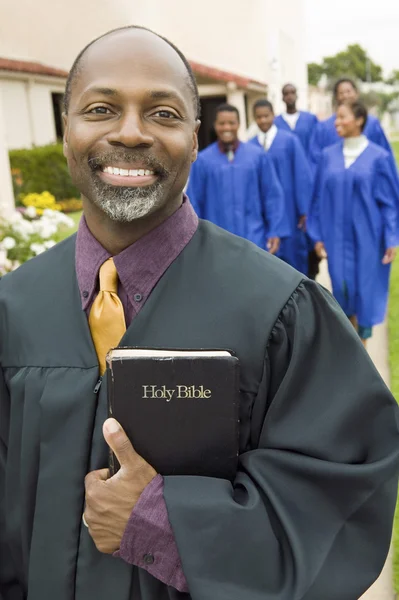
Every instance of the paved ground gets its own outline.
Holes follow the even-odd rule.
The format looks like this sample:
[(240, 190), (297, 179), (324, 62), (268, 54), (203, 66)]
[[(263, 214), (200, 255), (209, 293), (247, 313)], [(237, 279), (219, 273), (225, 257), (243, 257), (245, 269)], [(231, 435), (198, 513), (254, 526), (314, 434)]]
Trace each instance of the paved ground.
[[(390, 386), (390, 378), (388, 352), (388, 333), (386, 323), (374, 328), (372, 337), (368, 344), (368, 351), (374, 363), (388, 386)], [(360, 600), (394, 600), (395, 597), (392, 584), (393, 579), (392, 570), (392, 559), (390, 554), (380, 578), (376, 582), (366, 593)], [(320, 283), (329, 288), (330, 284), (328, 274), (326, 261), (323, 261), (320, 275), (318, 279)]]

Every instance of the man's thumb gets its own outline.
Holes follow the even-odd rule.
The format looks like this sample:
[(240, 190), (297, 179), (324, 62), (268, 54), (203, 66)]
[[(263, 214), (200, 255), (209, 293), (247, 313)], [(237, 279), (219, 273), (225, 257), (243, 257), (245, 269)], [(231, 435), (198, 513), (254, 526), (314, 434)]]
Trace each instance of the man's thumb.
[(120, 424), (114, 418), (109, 418), (104, 422), (103, 429), (103, 433), (105, 440), (115, 455), (121, 467), (128, 467), (134, 457), (135, 457), (136, 453), (129, 439)]

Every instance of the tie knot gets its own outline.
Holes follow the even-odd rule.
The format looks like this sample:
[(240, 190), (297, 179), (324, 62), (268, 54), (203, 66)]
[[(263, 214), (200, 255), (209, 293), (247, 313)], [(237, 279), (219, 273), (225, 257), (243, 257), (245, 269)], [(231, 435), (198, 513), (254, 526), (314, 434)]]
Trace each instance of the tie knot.
[(118, 274), (114, 263), (113, 258), (109, 258), (108, 260), (104, 262), (100, 268), (99, 273), (100, 291), (104, 291), (111, 292), (117, 294), (118, 290)]

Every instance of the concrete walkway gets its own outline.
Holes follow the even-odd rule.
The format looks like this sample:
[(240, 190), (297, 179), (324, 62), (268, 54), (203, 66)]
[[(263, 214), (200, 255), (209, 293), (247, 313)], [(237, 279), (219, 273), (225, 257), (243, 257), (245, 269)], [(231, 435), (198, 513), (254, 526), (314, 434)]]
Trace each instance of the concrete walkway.
[[(373, 361), (388, 387), (390, 387), (390, 376), (388, 346), (388, 333), (387, 324), (385, 323), (374, 328), (372, 337), (368, 343), (367, 349)], [(392, 552), (390, 552), (384, 568), (379, 578), (371, 588), (362, 596), (361, 600), (395, 600), (395, 595), (393, 589)], [(318, 279), (319, 283), (331, 290), (331, 286), (327, 268), (327, 261), (322, 261), (320, 273)]]

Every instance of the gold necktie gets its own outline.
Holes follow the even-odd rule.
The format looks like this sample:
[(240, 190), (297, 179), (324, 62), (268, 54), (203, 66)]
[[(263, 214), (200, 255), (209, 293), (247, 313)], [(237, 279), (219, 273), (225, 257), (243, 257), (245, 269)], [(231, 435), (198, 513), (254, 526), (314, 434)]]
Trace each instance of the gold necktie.
[(109, 258), (101, 267), (99, 273), (100, 290), (92, 305), (89, 316), (89, 324), (100, 367), (100, 374), (104, 374), (106, 367), (106, 355), (110, 349), (118, 345), (126, 330), (126, 326), (123, 306), (121, 301), (117, 294), (118, 288), (118, 274), (113, 259)]

